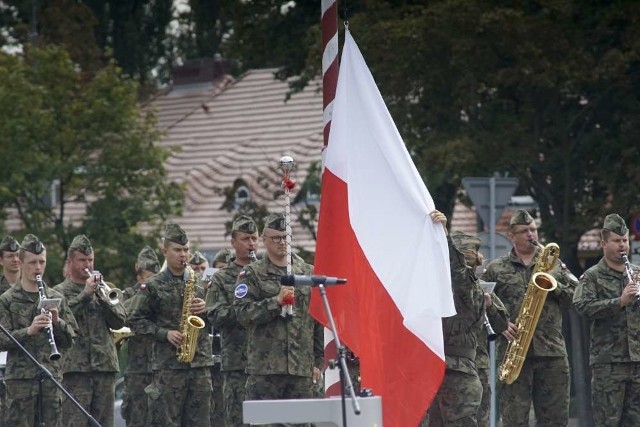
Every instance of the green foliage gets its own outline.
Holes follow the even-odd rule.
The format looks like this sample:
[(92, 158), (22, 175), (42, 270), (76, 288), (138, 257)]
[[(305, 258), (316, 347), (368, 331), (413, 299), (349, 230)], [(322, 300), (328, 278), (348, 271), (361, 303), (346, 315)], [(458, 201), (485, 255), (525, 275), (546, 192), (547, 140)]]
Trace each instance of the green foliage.
[[(122, 78), (116, 65), (109, 64), (89, 80), (73, 64), (64, 50), (54, 47), (30, 48), (26, 57), (0, 54), (0, 97), (12, 101), (0, 103), (0, 156), (4, 159), (12, 159), (0, 173), (0, 206), (4, 212), (9, 209), (19, 217), (26, 231), (40, 236), (49, 248), (49, 260), (63, 257), (74, 235), (81, 233), (89, 235), (96, 249), (96, 266), (114, 283), (125, 285), (133, 280), (133, 261), (142, 246), (149, 243), (154, 247), (160, 224), (169, 216), (181, 212), (182, 189), (167, 182), (164, 163), (170, 153), (153, 143), (160, 137), (154, 126), (154, 116), (141, 113), (136, 98), (137, 84)], [(62, 263), (47, 271), (51, 282), (56, 282), (62, 267)]]

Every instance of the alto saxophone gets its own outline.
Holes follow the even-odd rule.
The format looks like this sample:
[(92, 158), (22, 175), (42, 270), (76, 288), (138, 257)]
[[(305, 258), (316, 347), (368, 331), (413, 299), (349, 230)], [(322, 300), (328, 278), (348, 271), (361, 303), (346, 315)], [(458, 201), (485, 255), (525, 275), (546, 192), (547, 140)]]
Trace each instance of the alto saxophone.
[(183, 336), (183, 340), (177, 352), (177, 357), (180, 362), (185, 363), (191, 363), (194, 358), (197, 346), (198, 336), (200, 331), (205, 325), (204, 321), (199, 317), (191, 314), (190, 306), (195, 296), (197, 278), (194, 271), (189, 265), (185, 263), (185, 271), (188, 276), (185, 285), (183, 303), (180, 322), (180, 331)]
[(511, 385), (519, 376), (539, 320), (542, 309), (548, 293), (557, 287), (557, 280), (548, 273), (553, 269), (559, 257), (559, 246), (553, 242), (544, 247), (534, 240), (530, 243), (542, 249), (536, 260), (534, 271), (529, 283), (515, 323), (517, 330), (515, 339), (508, 343), (504, 359), (500, 367), (500, 380)]

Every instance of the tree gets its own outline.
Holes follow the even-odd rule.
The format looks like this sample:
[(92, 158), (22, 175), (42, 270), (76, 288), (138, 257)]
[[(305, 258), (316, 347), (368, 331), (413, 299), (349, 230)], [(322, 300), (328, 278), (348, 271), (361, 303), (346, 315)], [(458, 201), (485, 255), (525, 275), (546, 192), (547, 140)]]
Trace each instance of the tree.
[[(0, 55), (0, 96), (3, 100), (0, 107), (0, 157), (6, 159), (0, 187), (0, 210), (13, 212), (24, 226), (24, 231), (39, 235), (49, 248), (49, 260), (62, 259), (74, 235), (88, 233), (96, 250), (96, 265), (108, 279), (119, 284), (126, 284), (133, 278), (131, 261), (144, 244), (156, 245), (159, 225), (166, 217), (180, 213), (182, 198), (181, 188), (167, 182), (164, 163), (170, 152), (154, 144), (160, 136), (154, 126), (154, 116), (141, 112), (136, 100), (136, 83), (122, 78), (120, 69), (111, 63), (88, 80), (72, 62), (64, 50), (51, 46), (43, 49), (30, 48), (24, 56)], [(60, 277), (61, 263), (47, 270), (52, 284)], [(69, 217), (70, 208), (77, 217)]]

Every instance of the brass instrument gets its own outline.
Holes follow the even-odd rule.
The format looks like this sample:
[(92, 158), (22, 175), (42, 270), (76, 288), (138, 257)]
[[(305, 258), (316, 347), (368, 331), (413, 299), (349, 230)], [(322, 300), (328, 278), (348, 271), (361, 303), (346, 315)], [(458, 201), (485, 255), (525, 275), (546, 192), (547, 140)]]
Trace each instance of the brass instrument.
[(112, 329), (110, 331), (115, 343), (116, 347), (118, 347), (122, 345), (126, 339), (134, 335), (135, 335), (131, 330), (131, 329), (127, 327), (123, 327), (121, 328), (116, 330)]
[[(50, 315), (49, 311), (46, 307), (47, 296), (44, 287), (44, 283), (42, 279), (41, 275), (36, 275), (35, 278), (38, 287), (39, 295), (39, 302), (38, 306), (42, 314)], [(48, 339), (51, 349), (49, 357), (49, 360), (54, 361), (60, 359), (61, 355), (58, 350), (55, 340), (54, 334), (53, 325), (50, 324), (46, 329), (48, 335)]]
[(90, 275), (88, 276), (94, 277), (94, 280), (99, 281), (97, 285), (95, 293), (98, 298), (106, 302), (111, 305), (117, 305), (122, 299), (123, 295), (122, 291), (118, 288), (114, 287), (110, 287), (106, 282), (104, 282), (102, 274), (98, 271), (95, 270), (91, 272), (85, 268), (85, 272)]
[(536, 260), (534, 271), (529, 283), (515, 323), (517, 329), (516, 338), (508, 343), (504, 359), (499, 369), (500, 380), (511, 385), (519, 376), (539, 320), (541, 312), (549, 292), (557, 288), (556, 278), (547, 273), (553, 269), (559, 257), (559, 246), (553, 242), (544, 247), (534, 240), (530, 243), (542, 249)]
[[(621, 252), (620, 255), (623, 261), (626, 275), (627, 275), (628, 283), (632, 283), (639, 284), (633, 279), (634, 272), (632, 268), (627, 255), (626, 252)], [(640, 306), (640, 289), (636, 295), (636, 305)]]
[(178, 349), (177, 356), (178, 360), (183, 363), (190, 363), (193, 361), (197, 347), (198, 336), (201, 329), (205, 327), (205, 323), (200, 317), (191, 314), (190, 306), (195, 296), (197, 278), (192, 268), (185, 262), (184, 264), (186, 277), (184, 295), (180, 323), (180, 331), (183, 336), (183, 341)]

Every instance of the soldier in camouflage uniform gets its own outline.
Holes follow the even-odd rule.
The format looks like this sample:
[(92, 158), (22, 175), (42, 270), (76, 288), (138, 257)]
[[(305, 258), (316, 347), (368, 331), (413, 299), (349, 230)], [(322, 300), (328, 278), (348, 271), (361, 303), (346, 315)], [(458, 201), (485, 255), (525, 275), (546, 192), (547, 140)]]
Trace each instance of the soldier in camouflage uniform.
[(249, 252), (258, 250), (258, 229), (252, 218), (242, 215), (233, 221), (231, 233), (231, 244), (235, 251), (236, 256), (229, 265), (214, 274), (206, 299), (209, 321), (220, 331), (223, 386), (222, 386), (225, 426), (230, 427), (242, 426), (242, 403), (244, 398), (247, 375), (245, 372), (247, 337), (246, 329), (238, 323), (233, 306), (235, 286), (238, 275), (242, 268), (252, 262), (249, 256)]
[[(160, 427), (196, 426), (200, 427), (206, 424), (210, 415), (210, 399), (212, 388), (210, 368), (213, 363), (211, 355), (211, 338), (205, 329), (199, 330), (194, 359), (189, 363), (178, 361), (177, 352), (185, 338), (180, 328), (183, 311), (185, 283), (189, 278), (189, 272), (186, 267), (189, 256), (189, 243), (186, 233), (179, 225), (171, 223), (165, 227), (162, 250), (167, 265), (157, 274), (149, 278), (146, 284), (141, 286), (132, 301), (129, 322), (135, 334), (152, 336), (154, 340), (153, 365), (153, 382), (145, 389), (149, 399), (148, 425)], [(204, 289), (196, 283), (196, 292), (188, 307), (190, 314), (205, 318)]]
[[(451, 280), (454, 300), (457, 315), (442, 319), (446, 368), (444, 379), (429, 409), (429, 427), (460, 426), (478, 426), (476, 418), (482, 395), (482, 388), (475, 365), (475, 357), (479, 331), (483, 330), (485, 307), (484, 293), (475, 274), (475, 267), (482, 264), (482, 256), (478, 252), (481, 242), (479, 238), (460, 232), (455, 232), (447, 236), (450, 258)], [(433, 221), (446, 226), (446, 216), (437, 210), (430, 214)]]
[[(0, 297), (0, 321), (35, 359), (51, 372), (53, 377), (60, 382), (62, 378), (62, 360), (50, 361), (51, 347), (46, 329), (52, 324), (56, 346), (59, 351), (64, 351), (72, 346), (77, 325), (64, 296), (45, 285), (46, 298), (61, 298), (61, 303), (58, 309), (51, 308), (49, 315), (38, 310), (39, 294), (35, 277), (44, 275), (46, 264), (46, 249), (36, 236), (27, 234), (20, 246), (19, 253), (22, 264), (21, 271), (22, 279)], [(61, 418), (61, 408), (62, 392), (49, 380), (45, 379), (42, 385), (43, 396), (39, 396), (38, 368), (5, 334), (0, 334), (0, 350), (8, 351), (6, 375), (7, 397), (6, 424), (17, 427), (41, 425), (55, 427), (64, 425)], [(39, 398), (43, 403), (43, 419), (39, 420)]]
[(206, 269), (209, 267), (209, 263), (206, 257), (199, 251), (195, 251), (192, 257), (188, 261), (192, 269), (196, 273), (201, 277)]
[[(283, 214), (271, 214), (266, 218), (262, 236), (266, 254), (262, 259), (243, 268), (239, 274), (234, 292), (234, 306), (239, 323), (247, 329), (247, 379), (245, 400), (309, 398), (314, 397), (314, 384), (318, 382), (323, 366), (323, 327), (309, 315), (311, 287), (294, 287), (280, 285), (280, 278), (287, 273), (287, 252), (285, 220)], [(294, 257), (292, 263), (292, 274), (310, 274), (313, 267)], [(282, 308), (293, 295), (293, 315), (282, 315)]]
[[(122, 302), (112, 304), (99, 297), (96, 293), (97, 286), (103, 279), (87, 272), (94, 271), (94, 252), (89, 239), (84, 235), (78, 235), (73, 240), (67, 252), (67, 278), (54, 289), (63, 294), (68, 301), (79, 327), (75, 345), (63, 356), (63, 384), (76, 399), (102, 426), (114, 426), (115, 381), (119, 367), (116, 349), (110, 330), (122, 328), (125, 324), (126, 312)], [(63, 420), (66, 427), (78, 427), (88, 425), (86, 417), (66, 398), (63, 407)]]
[[(518, 379), (509, 385), (501, 383), (500, 392), (501, 413), (503, 425), (511, 427), (528, 427), (530, 410), (532, 401), (538, 426), (553, 427), (565, 427), (568, 422), (569, 398), (569, 368), (564, 338), (562, 334), (562, 307), (571, 307), (575, 283), (567, 277), (568, 271), (561, 268), (562, 263), (558, 261), (550, 273), (557, 281), (557, 288), (549, 293), (543, 308), (525, 361)], [(507, 255), (492, 260), (482, 278), (487, 281), (496, 283), (494, 290), (512, 317), (508, 328), (498, 342), (498, 360), (502, 360), (507, 346), (507, 341), (514, 338), (515, 327), (513, 323), (517, 317), (541, 249), (532, 242), (538, 240), (537, 227), (531, 215), (526, 210), (518, 210), (511, 219), (508, 236), (514, 246)]]
[(628, 426), (640, 426), (640, 311), (636, 305), (638, 289), (637, 280), (640, 267), (630, 264), (632, 280), (628, 278), (621, 253), (629, 253), (629, 231), (623, 219), (618, 214), (610, 214), (605, 218), (601, 235), (602, 259), (584, 273), (575, 292), (574, 303), (577, 310), (591, 322), (590, 362), (592, 375), (592, 400), (595, 424), (599, 427)]
[(0, 295), (10, 288), (13, 284), (17, 283), (20, 278), (20, 272), (21, 264), (18, 253), (19, 245), (17, 241), (10, 235), (6, 235), (0, 242), (0, 264), (3, 268), (0, 277)]
[[(483, 388), (482, 398), (478, 412), (478, 425), (482, 427), (488, 427), (490, 423), (489, 417), (490, 413), (490, 406), (492, 390), (489, 383), (489, 366), (490, 362), (488, 350), (488, 342), (487, 331), (483, 329), (479, 333), (478, 344), (475, 362), (481, 384)], [(486, 306), (487, 316), (490, 323), (495, 333), (500, 334), (508, 329), (509, 315), (503, 304), (495, 293), (491, 293), (490, 298), (491, 304)]]
[[(153, 337), (149, 335), (135, 335), (128, 338), (127, 343), (127, 364), (125, 370), (121, 412), (127, 427), (144, 427), (148, 425), (146, 420), (147, 410), (147, 396), (144, 388), (152, 382), (152, 369)], [(154, 250), (150, 246), (145, 246), (138, 255), (135, 267), (137, 284), (124, 290), (123, 295), (125, 309), (130, 313), (132, 297), (146, 281), (151, 276), (158, 273), (160, 269), (160, 263)]]
[(216, 253), (214, 257), (212, 267), (220, 269), (226, 267), (231, 263), (232, 258), (232, 254), (231, 250), (227, 248), (223, 248)]

